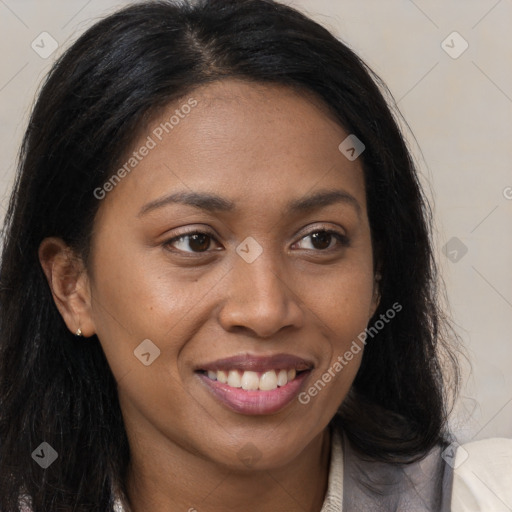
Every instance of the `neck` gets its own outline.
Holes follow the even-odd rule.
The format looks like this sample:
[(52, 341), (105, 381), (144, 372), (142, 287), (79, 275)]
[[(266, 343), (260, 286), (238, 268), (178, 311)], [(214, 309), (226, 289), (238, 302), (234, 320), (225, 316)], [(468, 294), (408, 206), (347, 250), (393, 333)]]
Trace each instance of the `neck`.
[(327, 490), (329, 472), (331, 435), (328, 427), (311, 441), (298, 456), (284, 466), (263, 470), (243, 471), (222, 467), (172, 443), (158, 443), (153, 435), (150, 441), (138, 437), (135, 445), (130, 439), (131, 461), (127, 474), (127, 488), (129, 504), (126, 508), (131, 512), (170, 512), (178, 511), (201, 512), (224, 512), (228, 510), (242, 510), (249, 512), (320, 512)]

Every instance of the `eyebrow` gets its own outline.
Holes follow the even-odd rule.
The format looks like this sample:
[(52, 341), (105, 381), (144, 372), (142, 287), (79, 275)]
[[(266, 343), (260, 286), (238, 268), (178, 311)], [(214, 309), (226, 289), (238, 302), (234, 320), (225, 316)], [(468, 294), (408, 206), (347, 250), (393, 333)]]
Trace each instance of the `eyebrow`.
[[(194, 207), (211, 212), (236, 212), (236, 204), (230, 200), (214, 194), (199, 192), (187, 192), (183, 191), (173, 193), (145, 204), (138, 213), (138, 218), (150, 212), (171, 204), (182, 204)], [(343, 190), (339, 190), (325, 189), (304, 197), (290, 201), (286, 204), (284, 214), (305, 213), (338, 203), (343, 203), (352, 206), (356, 211), (358, 217), (361, 217), (362, 210), (361, 206), (355, 197), (349, 193)]]

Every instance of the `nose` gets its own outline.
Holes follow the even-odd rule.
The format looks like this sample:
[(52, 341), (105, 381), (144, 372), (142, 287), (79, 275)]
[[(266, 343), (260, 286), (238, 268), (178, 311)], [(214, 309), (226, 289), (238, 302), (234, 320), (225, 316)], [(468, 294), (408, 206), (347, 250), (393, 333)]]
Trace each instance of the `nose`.
[(250, 331), (252, 336), (263, 338), (271, 337), (286, 327), (300, 328), (303, 324), (303, 309), (297, 282), (292, 282), (288, 274), (284, 273), (271, 255), (266, 256), (264, 251), (254, 262), (248, 263), (241, 258), (235, 262), (234, 267), (228, 275), (228, 292), (219, 314), (219, 321), (225, 330), (229, 332), (244, 330)]

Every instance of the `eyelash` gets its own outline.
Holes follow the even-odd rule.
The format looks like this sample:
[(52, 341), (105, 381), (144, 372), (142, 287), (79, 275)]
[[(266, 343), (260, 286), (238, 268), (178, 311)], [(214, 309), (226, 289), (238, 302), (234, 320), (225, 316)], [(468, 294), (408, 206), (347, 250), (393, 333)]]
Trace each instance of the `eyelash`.
[[(338, 242), (338, 247), (333, 247), (326, 249), (305, 249), (308, 251), (312, 251), (320, 253), (329, 253), (349, 246), (349, 240), (347, 236), (335, 230), (324, 228), (317, 228), (304, 235), (300, 240), (300, 241), (316, 233), (325, 233), (334, 237)], [(200, 235), (205, 235), (216, 242), (214, 235), (208, 232), (194, 230), (196, 231), (184, 232), (166, 241), (163, 245), (167, 248), (171, 246), (175, 242), (197, 234)], [(210, 250), (200, 252), (190, 251), (184, 251), (177, 249), (169, 249), (170, 251), (190, 255), (202, 255), (207, 254)]]

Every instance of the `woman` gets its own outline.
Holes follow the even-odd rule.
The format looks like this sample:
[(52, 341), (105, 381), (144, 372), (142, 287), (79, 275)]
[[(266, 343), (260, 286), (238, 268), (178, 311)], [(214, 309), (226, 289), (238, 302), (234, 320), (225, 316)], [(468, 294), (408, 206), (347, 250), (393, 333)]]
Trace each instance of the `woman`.
[(430, 213), (404, 140), (377, 84), (384, 85), (350, 50), (319, 25), (289, 7), (267, 0), (207, 0), (179, 5), (165, 1), (136, 4), (105, 18), (83, 34), (53, 67), (38, 98), (22, 146), (19, 171), (6, 220), (1, 274), (0, 459), (0, 510), (66, 511), (202, 511), (461, 510), (490, 504), (488, 494), (474, 490), (461, 468), (473, 473), (486, 457), (501, 457), (502, 470), (484, 466), (495, 473), (494, 492), (509, 507), (511, 441), (490, 439), (457, 450), (445, 425), (458, 380), (453, 334), (437, 305), (436, 270), (430, 243)]

